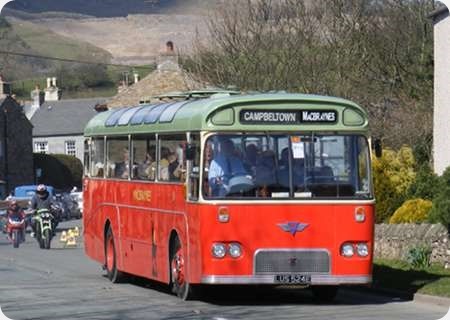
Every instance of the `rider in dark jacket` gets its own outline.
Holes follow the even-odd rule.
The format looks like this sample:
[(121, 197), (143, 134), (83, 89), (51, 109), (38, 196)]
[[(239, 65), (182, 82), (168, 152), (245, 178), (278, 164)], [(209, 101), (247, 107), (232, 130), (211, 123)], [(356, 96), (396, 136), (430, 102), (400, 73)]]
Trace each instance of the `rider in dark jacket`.
[[(45, 209), (52, 211), (53, 200), (45, 185), (41, 184), (37, 186), (35, 195), (32, 197), (31, 202), (31, 209), (33, 209), (35, 215), (37, 214), (38, 210)], [(33, 231), (31, 235), (33, 238), (36, 231), (36, 219), (32, 219), (32, 223), (31, 224)], [(55, 221), (53, 221), (54, 225)]]

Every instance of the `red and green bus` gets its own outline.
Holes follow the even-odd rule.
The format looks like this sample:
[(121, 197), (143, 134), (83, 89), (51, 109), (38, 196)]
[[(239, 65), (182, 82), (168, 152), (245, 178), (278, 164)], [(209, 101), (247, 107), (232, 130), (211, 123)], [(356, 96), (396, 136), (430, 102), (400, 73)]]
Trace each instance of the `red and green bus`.
[(347, 100), (331, 97), (287, 93), (238, 95), (222, 93), (202, 99), (191, 99), (119, 108), (100, 113), (89, 122), (85, 130), (86, 143), (84, 193), (84, 238), (86, 254), (104, 266), (111, 281), (117, 282), (128, 273), (168, 284), (181, 299), (189, 299), (200, 285), (286, 285), (310, 287), (319, 299), (333, 299), (340, 285), (359, 285), (371, 283), (374, 223), (374, 200), (371, 171), (367, 112), (362, 108)]

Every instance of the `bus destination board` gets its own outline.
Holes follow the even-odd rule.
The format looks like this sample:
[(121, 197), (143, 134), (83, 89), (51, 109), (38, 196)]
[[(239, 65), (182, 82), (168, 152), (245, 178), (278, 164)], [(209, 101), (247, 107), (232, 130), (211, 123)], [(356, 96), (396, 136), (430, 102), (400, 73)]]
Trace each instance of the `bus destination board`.
[(246, 109), (240, 111), (240, 122), (246, 124), (294, 124), (317, 123), (337, 123), (337, 110), (244, 110)]

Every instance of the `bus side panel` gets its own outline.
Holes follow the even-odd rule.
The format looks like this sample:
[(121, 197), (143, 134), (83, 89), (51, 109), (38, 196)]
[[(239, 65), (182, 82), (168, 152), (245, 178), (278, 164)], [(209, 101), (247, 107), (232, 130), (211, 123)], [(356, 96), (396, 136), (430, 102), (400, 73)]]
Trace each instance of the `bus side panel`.
[(189, 266), (188, 275), (190, 283), (200, 283), (201, 278), (202, 274), (202, 263), (203, 259), (202, 252), (202, 248), (205, 244), (202, 242), (200, 228), (200, 215), (199, 217), (200, 206), (197, 204), (193, 204), (191, 203), (187, 205), (186, 210), (188, 218), (188, 222), (189, 230), (188, 234), (189, 240), (189, 251), (188, 260)]

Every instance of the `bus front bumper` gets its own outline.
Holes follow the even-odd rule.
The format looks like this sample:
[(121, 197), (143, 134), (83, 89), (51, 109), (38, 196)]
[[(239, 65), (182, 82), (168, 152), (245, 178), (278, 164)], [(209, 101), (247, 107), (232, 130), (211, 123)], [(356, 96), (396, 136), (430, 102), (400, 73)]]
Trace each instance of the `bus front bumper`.
[[(263, 284), (282, 285), (275, 280), (275, 275), (263, 275), (241, 276), (212, 275), (211, 275), (201, 277), (201, 284), (228, 284), (232, 285), (251, 284)], [(359, 285), (370, 284), (372, 281), (372, 275), (346, 275), (344, 276), (316, 274), (317, 275), (311, 275), (311, 281), (308, 285)]]

